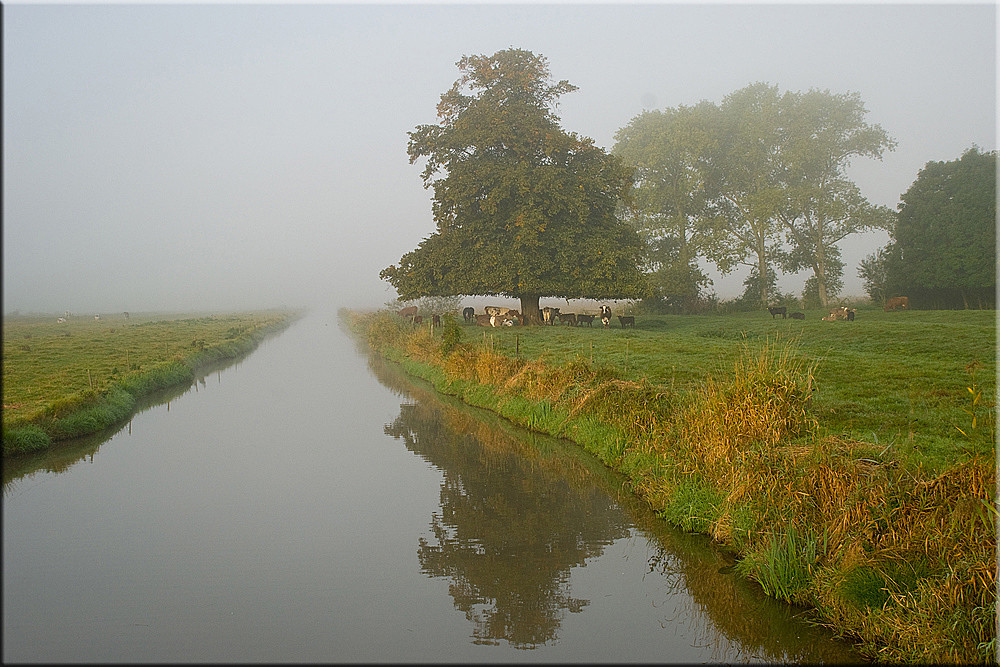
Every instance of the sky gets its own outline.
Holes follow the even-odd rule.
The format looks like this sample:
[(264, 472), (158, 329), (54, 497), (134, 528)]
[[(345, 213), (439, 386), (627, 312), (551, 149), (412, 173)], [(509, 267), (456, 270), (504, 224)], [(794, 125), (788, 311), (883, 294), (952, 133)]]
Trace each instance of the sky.
[[(562, 97), (557, 111), (563, 126), (611, 150), (616, 132), (642, 111), (715, 101), (752, 83), (765, 82), (786, 91), (858, 92), (868, 109), (867, 122), (881, 125), (899, 144), (881, 160), (859, 159), (847, 171), (871, 202), (894, 208), (927, 162), (957, 160), (969, 147), (996, 150), (996, 5), (992, 3), (667, 3), (339, 4), (46, 4), (14, 1), (3, 5), (3, 312), (92, 313), (161, 311), (206, 312), (279, 307), (378, 308), (397, 295), (377, 274), (435, 231), (431, 191), (422, 187), (422, 163), (408, 163), (408, 131), (437, 121), (435, 105), (460, 75), (455, 63), (465, 55), (489, 55), (512, 46), (545, 56), (554, 80), (567, 79), (579, 89)], [(845, 296), (863, 295), (857, 262), (888, 242), (886, 232), (870, 232), (843, 240)], [(745, 273), (722, 276), (705, 264), (715, 283), (708, 289), (724, 300), (740, 294)], [(781, 290), (800, 294), (808, 272), (780, 277)]]

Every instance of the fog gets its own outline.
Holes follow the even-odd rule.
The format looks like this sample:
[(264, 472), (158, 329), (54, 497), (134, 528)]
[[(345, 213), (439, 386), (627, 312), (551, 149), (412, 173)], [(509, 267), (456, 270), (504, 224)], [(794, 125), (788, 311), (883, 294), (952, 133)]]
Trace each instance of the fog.
[[(894, 207), (928, 160), (955, 160), (970, 146), (996, 149), (996, 4), (558, 4), (56, 5), (7, 2), (3, 9), (3, 312), (206, 311), (277, 307), (376, 307), (397, 295), (377, 274), (434, 231), (430, 193), (407, 158), (407, 131), (436, 120), (436, 103), (459, 76), (455, 63), (463, 56), (521, 47), (548, 58), (552, 75), (580, 88), (562, 97), (558, 112), (564, 127), (611, 149), (615, 132), (644, 110), (713, 101), (758, 80), (794, 91), (858, 92), (868, 107), (868, 122), (881, 124), (899, 145), (882, 160), (856, 160), (849, 173), (870, 201)], [(846, 263), (844, 295), (862, 295), (856, 263), (888, 240), (882, 232), (850, 237), (841, 244)], [(712, 272), (720, 299), (742, 292), (742, 273), (724, 277)], [(807, 273), (781, 277), (782, 291), (800, 293)]]

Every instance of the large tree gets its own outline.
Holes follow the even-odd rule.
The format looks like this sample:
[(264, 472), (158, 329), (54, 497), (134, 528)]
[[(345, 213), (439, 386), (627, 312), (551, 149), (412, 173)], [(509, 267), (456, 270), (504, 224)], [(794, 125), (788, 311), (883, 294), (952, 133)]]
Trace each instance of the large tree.
[(805, 93), (786, 93), (781, 100), (780, 128), (782, 136), (780, 158), (786, 201), (778, 214), (792, 250), (783, 256), (783, 268), (790, 271), (811, 269), (821, 305), (826, 308), (840, 281), (843, 267), (836, 244), (849, 235), (876, 228), (890, 229), (894, 221), (894, 212), (887, 207), (871, 205), (854, 183), (844, 175), (853, 157), (881, 158), (883, 151), (894, 149), (895, 143), (880, 126), (865, 122), (866, 109), (858, 93), (833, 94), (828, 91), (811, 90)]
[(635, 169), (635, 190), (628, 218), (646, 242), (647, 262), (656, 296), (672, 310), (691, 311), (703, 287), (711, 282), (696, 261), (706, 246), (702, 225), (706, 210), (705, 184), (701, 164), (715, 140), (708, 125), (714, 107), (708, 102), (696, 106), (643, 112), (615, 134), (616, 142), (613, 152)]
[(984, 152), (973, 146), (958, 159), (947, 162), (929, 161), (909, 189), (902, 195), (897, 222), (889, 252), (889, 283), (892, 291), (909, 296), (916, 307), (995, 307), (996, 271), (996, 151)]
[(706, 155), (704, 173), (709, 204), (708, 215), (712, 234), (705, 253), (725, 274), (738, 264), (749, 266), (756, 277), (756, 300), (765, 305), (771, 300), (774, 270), (782, 255), (778, 213), (784, 200), (783, 169), (781, 162), (781, 99), (777, 87), (762, 83), (755, 83), (728, 95), (722, 102), (711, 126), (717, 141)]
[(567, 81), (551, 82), (547, 59), (524, 50), (508, 49), (489, 56), (464, 56), (458, 63), (461, 76), (438, 103), (439, 124), (419, 126), (410, 134), (408, 151), (411, 163), (426, 157), (423, 181), (434, 190), (433, 212), (437, 230), (380, 275), (394, 286), (402, 299), (436, 295), (479, 294), (519, 298), (523, 315), (537, 323), (540, 296), (605, 299), (636, 298), (645, 293), (639, 236), (615, 216), (619, 202), (629, 194), (632, 175), (619, 159), (604, 152), (592, 140), (563, 130), (554, 111), (559, 96), (577, 89)]

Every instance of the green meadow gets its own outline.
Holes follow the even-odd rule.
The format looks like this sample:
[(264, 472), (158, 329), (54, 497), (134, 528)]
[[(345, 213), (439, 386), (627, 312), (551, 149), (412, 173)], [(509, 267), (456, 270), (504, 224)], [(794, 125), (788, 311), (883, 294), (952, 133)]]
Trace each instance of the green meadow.
[(158, 390), (192, 381), (196, 367), (241, 356), (253, 348), (263, 336), (288, 324), (295, 314), (277, 311), (192, 316), (165, 314), (113, 314), (99, 316), (70, 316), (60, 323), (57, 316), (6, 316), (3, 322), (3, 403), (4, 455), (44, 448), (53, 441), (89, 434), (129, 418), (137, 398)]
[(916, 462), (940, 469), (971, 453), (992, 451), (995, 432), (996, 356), (996, 311), (886, 311), (859, 309), (855, 321), (822, 321), (823, 311), (807, 311), (805, 320), (773, 318), (766, 312), (684, 316), (637, 316), (635, 329), (621, 329), (616, 318), (610, 328), (562, 325), (494, 328), (462, 326), (464, 339), (492, 345), (497, 353), (559, 364), (580, 360), (614, 370), (619, 378), (646, 381), (681, 391), (692, 388), (708, 376), (729, 376), (744, 343), (768, 341), (788, 345), (813, 372), (811, 412), (825, 433), (877, 444)]

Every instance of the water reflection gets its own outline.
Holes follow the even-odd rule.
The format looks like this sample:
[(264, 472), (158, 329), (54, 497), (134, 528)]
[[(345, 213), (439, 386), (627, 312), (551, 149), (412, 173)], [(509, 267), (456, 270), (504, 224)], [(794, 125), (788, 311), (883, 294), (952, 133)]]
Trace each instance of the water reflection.
[(714, 547), (704, 536), (680, 533), (659, 520), (642, 500), (623, 489), (624, 480), (571, 443), (527, 432), (500, 418), (436, 393), (428, 384), (404, 376), (398, 368), (372, 355), (368, 363), (381, 382), (404, 398), (398, 417), (384, 430), (443, 473), (439, 510), (430, 518), (430, 538), (419, 539), (418, 557), (424, 575), (447, 579), (453, 603), (472, 624), (475, 643), (506, 643), (524, 650), (555, 642), (567, 615), (585, 610), (590, 601), (573, 595), (570, 571), (601, 555), (613, 543), (636, 536), (648, 542), (646, 559), (654, 607), (660, 607), (659, 626), (663, 632), (683, 633), (685, 640), (712, 661), (857, 663), (859, 659), (846, 643), (833, 640), (829, 632), (803, 622), (806, 611), (766, 597), (752, 584), (731, 573), (732, 556)]
[(445, 474), (440, 493), (441, 510), (431, 518), (432, 539), (420, 539), (418, 554), (422, 570), (426, 575), (449, 578), (454, 605), (473, 623), (476, 642), (498, 644), (502, 639), (519, 648), (531, 648), (555, 639), (563, 614), (579, 612), (589, 601), (572, 597), (569, 588), (569, 570), (600, 554), (605, 546), (629, 534), (627, 519), (608, 496), (597, 491), (593, 484), (579, 483), (580, 472), (566, 469), (567, 459), (540, 456), (538, 451), (526, 451), (525, 444), (502, 433), (479, 434), (480, 429), (456, 428), (457, 413), (447, 413), (426, 402), (401, 405), (399, 418), (385, 428), (386, 433), (403, 440), (408, 449), (438, 467)]

